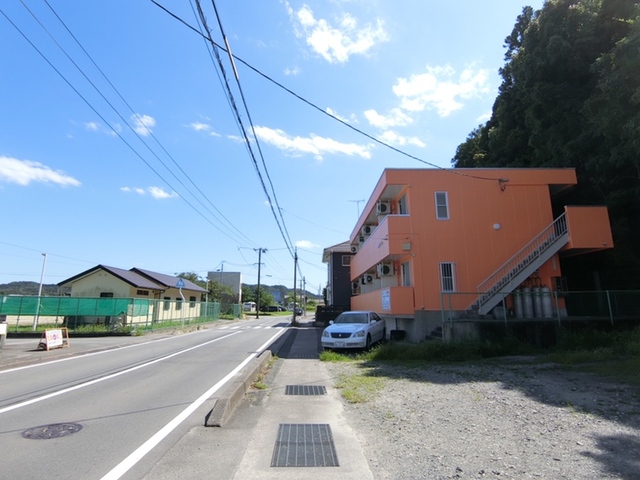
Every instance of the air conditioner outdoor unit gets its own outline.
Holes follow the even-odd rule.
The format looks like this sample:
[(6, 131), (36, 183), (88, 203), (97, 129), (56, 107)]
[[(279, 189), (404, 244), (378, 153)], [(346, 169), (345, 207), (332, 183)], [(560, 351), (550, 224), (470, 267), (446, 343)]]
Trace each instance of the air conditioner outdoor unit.
[(358, 282), (353, 282), (352, 285), (352, 295), (358, 295), (360, 292), (360, 286)]
[(390, 202), (388, 201), (379, 201), (376, 207), (376, 211), (377, 215), (386, 215), (390, 213)]
[(360, 244), (364, 243), (365, 241), (366, 240), (364, 235), (359, 236), (359, 240), (358, 238)]
[(379, 277), (380, 276), (389, 276), (394, 274), (394, 268), (392, 263), (380, 263), (382, 264), (378, 264), (377, 269)]
[(364, 225), (361, 229), (361, 233), (366, 236), (371, 235), (372, 232), (374, 228), (372, 225)]
[(361, 279), (361, 281), (363, 285), (371, 283), (373, 280), (373, 276), (369, 274), (365, 274)]
[(358, 251), (358, 247), (355, 245), (351, 245), (350, 249), (351, 253), (356, 253)]

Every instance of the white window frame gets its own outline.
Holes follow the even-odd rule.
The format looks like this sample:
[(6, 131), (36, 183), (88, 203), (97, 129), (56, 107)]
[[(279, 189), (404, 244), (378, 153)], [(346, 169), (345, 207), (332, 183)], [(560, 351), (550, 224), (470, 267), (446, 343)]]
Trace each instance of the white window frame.
[(439, 262), (439, 272), (441, 287), (441, 293), (452, 293), (456, 292), (456, 267), (455, 263), (451, 262)]
[(407, 198), (406, 192), (398, 201), (398, 214), (405, 215), (409, 215)]
[(409, 261), (401, 263), (401, 284), (403, 287), (407, 287), (412, 286), (411, 275), (411, 263), (412, 262)]
[[(445, 191), (435, 191), (434, 194), (435, 203), (436, 217), (439, 220), (449, 220), (448, 193)], [(444, 212), (441, 211), (444, 209)], [(444, 202), (441, 201), (444, 200)]]

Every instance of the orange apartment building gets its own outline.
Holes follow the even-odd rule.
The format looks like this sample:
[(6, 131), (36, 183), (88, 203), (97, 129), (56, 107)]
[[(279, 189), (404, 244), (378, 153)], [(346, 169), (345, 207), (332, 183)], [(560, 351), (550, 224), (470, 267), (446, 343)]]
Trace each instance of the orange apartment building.
[[(423, 341), (434, 329), (443, 328), (445, 341), (476, 335), (481, 322), (509, 315), (525, 319), (529, 317), (556, 317), (564, 314), (562, 301), (551, 304), (550, 295), (561, 276), (560, 257), (614, 248), (607, 209), (599, 206), (559, 206), (551, 203), (558, 192), (577, 184), (575, 169), (385, 169), (349, 238), (350, 254), (351, 310), (365, 309), (379, 312), (387, 321), (387, 330), (404, 330), (409, 341)], [(534, 291), (547, 293), (548, 297), (542, 306), (527, 292)]]

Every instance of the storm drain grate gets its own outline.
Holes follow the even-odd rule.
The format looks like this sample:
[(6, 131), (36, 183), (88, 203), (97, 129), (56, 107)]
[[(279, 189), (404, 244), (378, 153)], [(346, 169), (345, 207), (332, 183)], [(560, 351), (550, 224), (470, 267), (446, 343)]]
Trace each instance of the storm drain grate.
[(304, 396), (323, 395), (327, 394), (325, 386), (311, 385), (287, 385), (285, 389), (285, 395), (299, 395)]
[(314, 467), (339, 466), (331, 429), (328, 424), (280, 424), (277, 438), (272, 456), (271, 467)]
[(60, 424), (41, 425), (43, 426), (34, 427), (24, 431), (21, 436), (26, 439), (52, 439), (70, 435), (79, 431), (82, 429), (82, 425), (75, 423), (58, 423)]

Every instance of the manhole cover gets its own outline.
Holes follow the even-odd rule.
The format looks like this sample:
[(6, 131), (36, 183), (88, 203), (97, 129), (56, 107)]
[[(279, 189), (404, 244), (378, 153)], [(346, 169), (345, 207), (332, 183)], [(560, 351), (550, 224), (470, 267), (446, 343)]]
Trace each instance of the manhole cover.
[(22, 433), (23, 438), (28, 439), (52, 439), (70, 435), (79, 431), (83, 428), (82, 425), (75, 423), (60, 423), (58, 424), (53, 424), (34, 427), (27, 430)]

